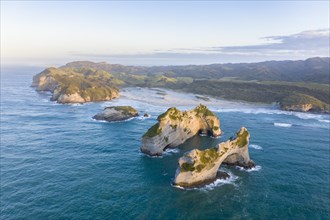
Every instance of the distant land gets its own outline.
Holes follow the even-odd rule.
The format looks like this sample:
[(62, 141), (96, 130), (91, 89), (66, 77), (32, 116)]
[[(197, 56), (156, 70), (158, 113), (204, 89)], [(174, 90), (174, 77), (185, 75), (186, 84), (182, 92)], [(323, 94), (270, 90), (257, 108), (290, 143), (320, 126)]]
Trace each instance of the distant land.
[(51, 67), (34, 76), (32, 86), (41, 91), (49, 91), (53, 93), (52, 100), (62, 103), (79, 103), (110, 100), (118, 97), (122, 87), (142, 87), (165, 88), (231, 100), (264, 103), (278, 103), (282, 110), (330, 113), (330, 57), (316, 57), (304, 60), (292, 61), (268, 61), (256, 63), (221, 64), (174, 66), (155, 66), (151, 67), (141, 66), (126, 66), (118, 64), (108, 64), (104, 62), (97, 63), (86, 61), (80, 61), (72, 62), (58, 68)]

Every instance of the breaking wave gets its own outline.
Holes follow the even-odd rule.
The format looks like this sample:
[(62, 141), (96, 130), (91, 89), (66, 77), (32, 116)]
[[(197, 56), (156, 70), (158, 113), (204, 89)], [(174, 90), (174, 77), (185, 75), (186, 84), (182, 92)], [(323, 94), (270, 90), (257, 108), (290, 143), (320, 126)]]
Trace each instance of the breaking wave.
[(292, 125), (293, 124), (283, 123), (274, 123), (274, 126), (279, 127), (291, 127)]
[(252, 148), (258, 150), (262, 150), (263, 148), (259, 145), (254, 144), (250, 144), (249, 147), (250, 148)]
[(307, 119), (305, 120), (312, 119), (317, 120), (321, 122), (330, 122), (329, 117), (328, 115), (321, 114), (317, 114), (300, 112), (286, 111), (278, 109), (266, 108), (249, 108), (251, 107), (245, 108), (228, 108), (214, 109), (213, 110), (211, 106), (211, 110), (215, 112), (239, 112), (247, 114), (256, 114), (283, 115), (291, 115), (301, 119)]
[(96, 122), (109, 123), (118, 123), (130, 121), (136, 118), (137, 117), (133, 117), (125, 120), (115, 121), (98, 120), (92, 118), (91, 117), (92, 121)]
[(233, 184), (231, 185), (237, 186), (236, 183), (235, 183), (238, 178), (239, 177), (235, 175), (231, 172), (227, 170), (224, 171), (229, 175), (229, 178), (225, 179), (217, 179), (214, 181), (213, 182), (201, 187), (187, 188), (175, 185), (174, 186), (172, 182), (172, 185), (173, 187), (178, 188), (184, 190), (195, 190), (208, 191), (212, 190), (217, 187), (228, 184)]
[(226, 172), (230, 177), (226, 179), (216, 179), (214, 182), (204, 186), (205, 187), (198, 188), (201, 190), (212, 190), (216, 187), (221, 186), (227, 184), (231, 184), (235, 186), (236, 186), (235, 180), (236, 181), (238, 178), (238, 176), (235, 176), (233, 173), (229, 172), (226, 170)]
[(168, 155), (174, 154), (179, 152), (181, 151), (177, 148), (167, 148), (163, 153), (164, 157), (166, 155)]
[(240, 166), (236, 166), (236, 168), (242, 171), (251, 172), (253, 172), (261, 170), (262, 167), (260, 165), (256, 165), (255, 167), (248, 169), (245, 168)]
[(148, 119), (153, 117), (150, 115), (146, 117), (142, 115), (143, 116), (138, 116), (135, 118), (139, 120), (143, 120)]

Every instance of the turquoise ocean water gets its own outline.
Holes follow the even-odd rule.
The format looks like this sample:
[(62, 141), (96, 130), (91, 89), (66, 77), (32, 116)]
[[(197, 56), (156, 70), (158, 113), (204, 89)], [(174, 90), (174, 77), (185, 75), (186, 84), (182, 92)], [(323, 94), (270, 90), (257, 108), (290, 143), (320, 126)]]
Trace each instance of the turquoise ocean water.
[[(1, 219), (329, 219), (329, 199), (330, 195), (329, 176), (329, 144), (330, 120), (329, 115), (283, 112), (272, 106), (253, 106), (241, 103), (205, 102), (219, 117), (224, 135), (219, 139), (197, 136), (193, 137), (177, 149), (166, 151), (163, 157), (153, 158), (140, 154), (141, 137), (148, 128), (156, 122), (156, 116), (175, 104), (182, 110), (193, 108), (198, 101), (190, 102), (195, 96), (173, 93), (170, 98), (157, 94), (156, 90), (136, 89), (128, 89), (122, 98), (111, 102), (93, 103), (82, 105), (61, 105), (49, 101), (50, 94), (36, 92), (30, 87), (32, 76), (41, 69), (1, 70)], [(187, 190), (176, 188), (171, 185), (177, 166), (178, 158), (188, 151), (197, 147), (201, 149), (215, 146), (220, 142), (225, 141), (242, 126), (247, 127), (251, 134), (250, 145), (250, 156), (258, 166), (250, 172), (233, 167), (221, 167), (231, 175), (229, 180), (219, 181), (199, 189)], [(152, 114), (150, 118), (144, 119), (140, 117), (124, 122), (110, 123), (94, 121), (90, 118), (107, 105), (128, 105), (137, 108), (141, 114), (145, 112)]]

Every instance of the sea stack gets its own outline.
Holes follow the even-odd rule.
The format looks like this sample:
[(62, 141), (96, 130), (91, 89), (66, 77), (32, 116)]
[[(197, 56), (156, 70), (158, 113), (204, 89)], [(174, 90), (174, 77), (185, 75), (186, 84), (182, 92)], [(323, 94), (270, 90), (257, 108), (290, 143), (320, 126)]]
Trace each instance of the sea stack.
[(221, 135), (220, 122), (216, 115), (209, 110), (206, 106), (200, 104), (194, 109), (190, 111), (181, 111), (174, 107), (170, 108), (164, 113), (158, 116), (157, 121), (159, 122), (154, 125), (143, 135), (141, 151), (144, 153), (154, 156), (160, 156), (166, 148), (174, 148), (183, 143), (188, 139), (193, 136), (199, 133), (207, 134), (216, 137)]
[(210, 183), (216, 179), (219, 168), (222, 163), (241, 166), (245, 168), (251, 168), (255, 166), (255, 164), (250, 158), (248, 150), (249, 138), (250, 137), (249, 133), (245, 127), (242, 127), (237, 133), (236, 138), (220, 143), (217, 147), (204, 150), (195, 149), (187, 153), (179, 159), (179, 166), (176, 173), (174, 184), (183, 187), (196, 187), (204, 185)]

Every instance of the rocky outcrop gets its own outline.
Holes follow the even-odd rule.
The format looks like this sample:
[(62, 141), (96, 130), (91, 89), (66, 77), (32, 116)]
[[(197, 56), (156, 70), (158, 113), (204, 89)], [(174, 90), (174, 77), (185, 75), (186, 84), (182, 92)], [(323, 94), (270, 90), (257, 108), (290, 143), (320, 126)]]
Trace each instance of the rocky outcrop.
[(200, 150), (196, 149), (189, 152), (179, 159), (179, 166), (176, 172), (174, 183), (176, 185), (184, 187), (193, 187), (200, 186), (206, 184), (215, 180), (220, 166), (223, 163), (242, 166), (246, 168), (251, 168), (255, 166), (254, 162), (250, 158), (248, 150), (249, 139), (250, 135), (246, 128), (242, 127), (237, 133), (237, 135), (235, 139), (228, 140), (227, 142), (220, 143), (217, 147), (204, 150)]
[(330, 113), (330, 105), (314, 97), (308, 95), (296, 93), (293, 93), (283, 99), (280, 103), (280, 106), (282, 110), (290, 111), (309, 112)]
[(311, 104), (299, 104), (295, 105), (283, 105), (282, 108), (283, 110), (292, 111), (308, 112), (309, 111), (313, 108), (313, 105)]
[(111, 106), (113, 107), (108, 107), (104, 108), (103, 112), (96, 114), (98, 115), (93, 116), (93, 119), (98, 120), (103, 120), (111, 122), (114, 121), (121, 121), (125, 120), (138, 116), (138, 111), (132, 107), (130, 106)]
[(111, 74), (104, 71), (83, 68), (79, 69), (62, 68), (52, 68), (54, 67), (46, 69), (40, 73), (33, 77), (33, 81), (31, 86), (36, 88), (37, 91), (48, 91), (53, 93), (51, 100), (60, 103), (81, 103), (97, 101), (107, 101), (119, 97), (119, 91), (113, 84), (113, 78), (111, 78)]
[(186, 141), (186, 140), (200, 132), (201, 133), (207, 134), (211, 135), (215, 137), (221, 135), (220, 123), (218, 118), (204, 105), (201, 104), (194, 109), (190, 111), (186, 111), (182, 112), (176, 108), (170, 108), (164, 113), (160, 115), (157, 119), (158, 123), (154, 125), (143, 135), (141, 151), (147, 154), (152, 155), (161, 155), (166, 147), (172, 148), (176, 147)]
[(33, 81), (31, 86), (36, 88), (37, 91), (47, 91), (54, 92), (54, 91), (59, 85), (59, 84), (52, 74), (55, 74), (57, 71), (59, 74), (63, 74), (64, 73), (60, 71), (55, 68), (47, 68), (47, 69), (37, 75), (33, 77)]

